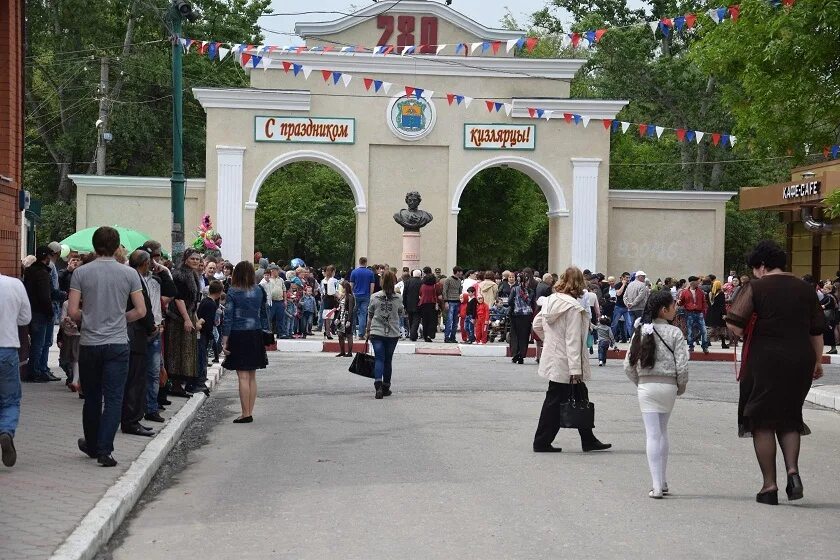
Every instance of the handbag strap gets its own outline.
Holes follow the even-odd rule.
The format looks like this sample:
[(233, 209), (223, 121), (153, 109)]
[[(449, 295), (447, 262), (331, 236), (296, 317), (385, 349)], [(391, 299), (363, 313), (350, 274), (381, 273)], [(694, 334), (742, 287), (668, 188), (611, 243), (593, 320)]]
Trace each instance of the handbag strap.
[(659, 339), (671, 353), (674, 361), (675, 367), (675, 371), (677, 367), (677, 363), (675, 354), (674, 349), (673, 349), (667, 344), (663, 338), (654, 327), (653, 331), (657, 336)]

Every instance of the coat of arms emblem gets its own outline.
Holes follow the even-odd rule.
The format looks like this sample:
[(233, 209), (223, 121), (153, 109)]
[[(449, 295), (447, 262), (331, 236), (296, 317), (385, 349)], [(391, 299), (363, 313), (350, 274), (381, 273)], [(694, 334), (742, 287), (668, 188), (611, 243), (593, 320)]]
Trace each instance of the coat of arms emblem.
[(389, 105), (388, 114), (388, 122), (390, 130), (398, 137), (405, 140), (417, 140), (430, 133), (435, 123), (435, 108), (431, 101), (422, 97), (399, 96), (393, 99)]

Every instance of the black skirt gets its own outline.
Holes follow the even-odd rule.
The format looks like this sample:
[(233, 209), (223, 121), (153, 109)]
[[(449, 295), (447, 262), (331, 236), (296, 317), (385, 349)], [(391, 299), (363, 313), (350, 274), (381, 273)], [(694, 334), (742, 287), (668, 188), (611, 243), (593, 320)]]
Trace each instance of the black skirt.
[(225, 359), (222, 365), (226, 370), (249, 371), (266, 368), (268, 364), (267, 354), (263, 341), (263, 334), (261, 330), (249, 330), (245, 331), (231, 331), (227, 341), (227, 347), (230, 353)]

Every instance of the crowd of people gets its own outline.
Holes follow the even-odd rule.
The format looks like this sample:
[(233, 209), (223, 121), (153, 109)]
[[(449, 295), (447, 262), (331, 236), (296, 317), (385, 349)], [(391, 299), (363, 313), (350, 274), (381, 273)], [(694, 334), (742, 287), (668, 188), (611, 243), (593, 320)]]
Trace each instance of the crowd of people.
[(617, 342), (631, 342), (623, 364), (626, 375), (635, 384), (646, 433), (652, 499), (667, 496), (668, 423), (677, 397), (687, 390), (689, 357), (696, 344), (707, 354), (713, 337), (725, 348), (744, 339), (738, 414), (739, 435), (752, 438), (764, 481), (757, 502), (778, 504), (775, 465), (776, 440), (781, 447), (787, 469), (789, 500), (803, 497), (798, 465), (799, 436), (808, 433), (801, 411), (811, 380), (821, 377), (823, 343), (835, 352), (838, 305), (834, 282), (822, 283), (783, 272), (786, 254), (773, 242), (763, 242), (746, 258), (754, 279), (731, 272), (724, 283), (712, 274), (675, 281), (668, 277), (651, 283), (643, 269), (614, 278), (569, 266), (560, 276), (525, 268), (519, 271), (474, 271), (455, 267), (447, 277), (438, 269), (397, 270), (386, 265), (370, 265), (363, 256), (349, 274), (330, 266), (317, 270), (296, 259), (284, 268), (255, 253), (254, 260), (234, 264), (187, 248), (177, 264), (164, 260), (160, 244), (152, 240), (129, 252), (122, 246), (116, 229), (102, 226), (93, 235), (94, 253), (59, 258), (59, 244), (42, 246), (23, 262), (23, 282), (0, 275), (0, 446), (4, 465), (15, 463), (14, 436), (20, 409), (20, 380), (37, 383), (61, 380), (47, 366), (48, 351), (55, 337), (68, 388), (83, 398), (81, 451), (106, 467), (118, 464), (112, 455), (116, 431), (147, 437), (155, 432), (140, 421), (161, 422), (170, 396), (189, 398), (199, 392), (207, 393), (207, 363), (223, 361), (224, 368), (237, 371), (241, 410), (234, 423), (251, 423), (257, 394), (256, 371), (268, 367), (267, 350), (277, 339), (304, 338), (320, 331), (326, 339), (338, 338), (341, 358), (352, 356), (354, 336), (373, 345), (375, 399), (392, 396), (393, 356), (399, 339), (434, 341), (440, 331), (448, 343), (485, 344), (495, 336), (509, 344), (512, 363), (523, 364), (534, 341), (539, 375), (550, 381), (533, 441), (534, 452), (560, 452), (553, 442), (561, 428), (577, 427), (584, 452), (611, 449), (594, 435), (594, 419), (569, 423), (569, 402), (589, 403), (590, 355), (602, 366)]

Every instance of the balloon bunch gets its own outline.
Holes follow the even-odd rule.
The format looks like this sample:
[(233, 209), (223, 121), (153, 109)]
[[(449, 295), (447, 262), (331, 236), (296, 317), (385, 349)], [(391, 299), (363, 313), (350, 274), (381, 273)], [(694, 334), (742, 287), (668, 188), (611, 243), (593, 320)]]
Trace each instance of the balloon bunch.
[(213, 229), (213, 225), (211, 220), (209, 214), (205, 214), (202, 219), (201, 223), (196, 233), (197, 236), (192, 245), (193, 248), (203, 253), (220, 253), (222, 242), (222, 238), (220, 234)]

